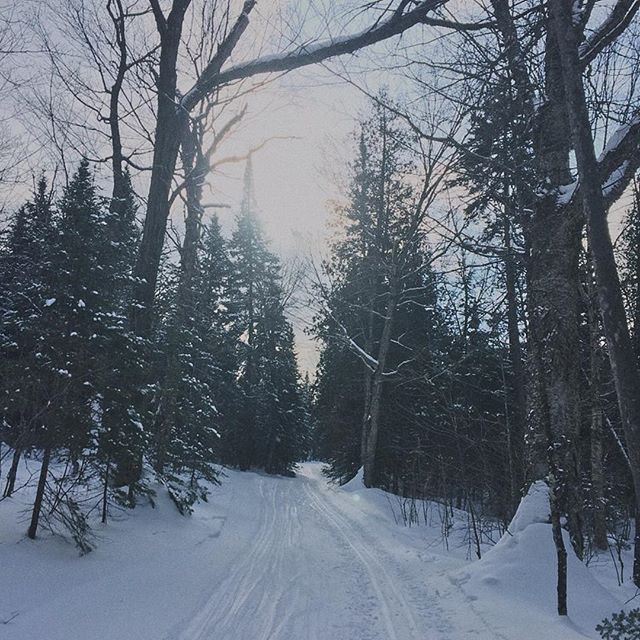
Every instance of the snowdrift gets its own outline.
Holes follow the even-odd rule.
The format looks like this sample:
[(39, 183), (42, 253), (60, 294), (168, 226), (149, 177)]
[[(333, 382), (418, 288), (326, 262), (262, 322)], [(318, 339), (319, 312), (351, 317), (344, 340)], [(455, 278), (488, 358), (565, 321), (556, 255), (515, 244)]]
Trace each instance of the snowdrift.
[[(572, 549), (568, 535), (564, 532), (568, 569), (568, 602), (569, 616), (563, 623), (566, 629), (559, 633), (556, 605), (556, 555), (550, 522), (548, 486), (540, 480), (532, 486), (520, 505), (507, 532), (495, 546), (479, 561), (452, 576), (452, 581), (458, 584), (471, 602), (481, 601), (483, 610), (493, 619), (501, 618), (521, 621), (524, 639), (530, 637), (527, 629), (536, 631), (533, 637), (549, 640), (568, 640), (575, 637), (599, 637), (595, 630), (596, 625), (605, 617), (622, 608), (623, 602), (618, 600), (596, 580), (592, 572), (577, 557)], [(510, 604), (505, 612), (505, 602)]]

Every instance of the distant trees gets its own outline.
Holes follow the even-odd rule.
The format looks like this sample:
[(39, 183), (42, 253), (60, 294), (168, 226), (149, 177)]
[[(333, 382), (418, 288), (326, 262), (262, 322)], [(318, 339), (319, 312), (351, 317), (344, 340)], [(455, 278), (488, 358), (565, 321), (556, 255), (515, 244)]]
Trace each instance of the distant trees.
[(244, 426), (238, 431), (231, 450), (227, 451), (228, 460), (242, 468), (261, 466), (271, 473), (292, 473), (295, 462), (305, 456), (305, 413), (294, 350), (292, 329), (284, 314), (285, 303), (278, 260), (268, 249), (256, 216), (251, 164), (247, 164), (243, 202), (237, 222), (238, 227), (231, 240), (229, 248), (231, 263), (230, 285), (235, 294), (230, 301), (233, 332), (239, 336), (238, 355), (239, 359), (238, 382), (243, 395), (243, 403), (237, 410), (236, 419)]

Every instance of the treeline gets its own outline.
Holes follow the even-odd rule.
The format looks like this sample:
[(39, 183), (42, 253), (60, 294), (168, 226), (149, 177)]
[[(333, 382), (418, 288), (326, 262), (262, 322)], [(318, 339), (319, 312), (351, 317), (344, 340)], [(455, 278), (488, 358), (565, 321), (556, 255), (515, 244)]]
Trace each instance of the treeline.
[(40, 521), (57, 530), (69, 530), (82, 550), (90, 547), (87, 513), (99, 509), (105, 522), (111, 500), (132, 507), (140, 495), (152, 496), (154, 482), (163, 483), (182, 513), (207, 493), (208, 482), (217, 482), (219, 463), (288, 475), (306, 450), (306, 404), (295, 358), (292, 328), (286, 317), (280, 264), (268, 247), (254, 211), (250, 164), (245, 177), (245, 196), (232, 237), (225, 240), (215, 215), (208, 218), (196, 244), (194, 258), (187, 270), (183, 248), (178, 260), (167, 246), (160, 277), (150, 339), (138, 338), (131, 329), (132, 271), (141, 232), (136, 221), (137, 201), (127, 173), (119, 201), (109, 201), (101, 196), (88, 161), (83, 160), (58, 199), (42, 177), (31, 199), (12, 216), (0, 247), (0, 441), (8, 445), (0, 453), (7, 461), (2, 494), (5, 499), (19, 488), (15, 483), (21, 459), (37, 457), (41, 462), (28, 536), (35, 537)]
[[(431, 210), (437, 206), (435, 198), (424, 198), (424, 187), (415, 178), (420, 160), (415, 137), (399, 117), (378, 102), (359, 128), (357, 157), (351, 166), (351, 183), (347, 205), (336, 212), (338, 232), (332, 245), (331, 258), (324, 264), (324, 279), (316, 286), (324, 304), (313, 327), (323, 346), (315, 387), (314, 446), (318, 455), (330, 463), (329, 474), (340, 481), (350, 479), (362, 464), (367, 486), (381, 486), (407, 497), (439, 499), (457, 508), (475, 508), (507, 523), (519, 501), (521, 488), (512, 477), (509, 440), (515, 382), (505, 339), (504, 313), (489, 313), (498, 284), (497, 273), (488, 272), (465, 251), (429, 232)], [(434, 173), (424, 178), (437, 193), (440, 177)]]
[[(565, 515), (575, 552), (584, 559), (610, 547), (619, 553), (632, 543), (634, 511), (633, 481), (600, 314), (592, 263), (584, 244), (575, 251), (575, 350), (553, 353), (547, 340), (537, 344), (532, 325), (531, 271), (540, 267), (528, 244), (528, 215), (504, 194), (505, 173), (487, 171), (484, 158), (491, 154), (511, 154), (512, 167), (519, 167), (519, 198), (533, 193), (534, 178), (526, 162), (514, 163), (513, 136), (501, 135), (500, 127), (508, 128), (514, 124), (497, 111), (496, 101), (475, 119), (466, 147), (445, 170), (419, 170), (437, 164), (420, 152), (419, 136), (386, 95), (380, 95), (359, 128), (346, 205), (335, 211), (337, 232), (315, 288), (320, 305), (313, 328), (323, 347), (314, 390), (314, 453), (329, 463), (328, 475), (345, 482), (362, 466), (366, 486), (381, 486), (410, 499), (430, 498), (467, 511), (479, 521), (486, 517), (507, 525), (529, 483), (543, 476), (551, 485), (557, 512)], [(640, 197), (636, 186), (626, 212), (617, 257), (635, 346), (639, 345), (640, 265)], [(574, 372), (572, 397), (550, 396), (540, 388), (541, 358), (549, 359), (547, 375), (557, 375), (558, 367)], [(575, 432), (554, 433), (545, 426), (545, 411), (558, 411), (549, 400), (577, 412), (557, 419), (575, 421)], [(453, 193), (465, 203), (442, 214), (443, 193)], [(510, 143), (501, 149), (495, 137)]]

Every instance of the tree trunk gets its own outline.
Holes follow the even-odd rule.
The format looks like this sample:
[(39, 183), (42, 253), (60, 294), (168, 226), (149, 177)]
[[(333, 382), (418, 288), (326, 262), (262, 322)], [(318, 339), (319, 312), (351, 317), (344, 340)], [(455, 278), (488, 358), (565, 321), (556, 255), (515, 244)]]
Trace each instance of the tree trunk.
[(15, 488), (15, 485), (21, 452), (21, 448), (15, 448), (12, 458), (12, 462), (8, 472), (4, 491), (2, 496), (7, 498), (11, 496)]
[(161, 401), (162, 408), (156, 440), (156, 454), (155, 469), (160, 475), (164, 472), (167, 450), (176, 421), (178, 406), (178, 384), (182, 374), (178, 352), (181, 347), (180, 332), (184, 329), (193, 310), (193, 279), (197, 267), (203, 210), (201, 201), (202, 197), (202, 182), (204, 178), (204, 160), (199, 152), (201, 142), (194, 126), (185, 126), (182, 131), (182, 160), (186, 183), (186, 208), (185, 233), (181, 251), (180, 274), (176, 298), (176, 308), (172, 338), (167, 346), (167, 361)]
[[(371, 418), (371, 409), (372, 387), (373, 374), (368, 363), (363, 363), (363, 411), (361, 441), (361, 460), (363, 468), (368, 455)], [(364, 349), (367, 354), (371, 354), (373, 350), (374, 312), (373, 307), (376, 295), (372, 294), (370, 300), (370, 307), (367, 320), (367, 332), (364, 343)], [(370, 282), (373, 291), (375, 285)]]
[(590, 376), (591, 406), (590, 441), (590, 452), (593, 516), (594, 542), (597, 549), (604, 550), (608, 549), (605, 494), (605, 478), (603, 460), (603, 444), (602, 440), (603, 426), (603, 413), (601, 399), (600, 353), (600, 327), (598, 322), (594, 287), (592, 283), (592, 268), (591, 261), (587, 260), (588, 294), (586, 302), (590, 337)]
[(105, 464), (105, 471), (103, 483), (102, 509), (101, 522), (106, 525), (108, 513), (108, 486), (109, 480), (110, 460), (108, 457)]
[(169, 201), (182, 133), (188, 114), (178, 112), (176, 102), (177, 73), (176, 69), (178, 52), (181, 40), (183, 20), (189, 2), (174, 2), (174, 6), (165, 22), (161, 35), (160, 59), (157, 83), (158, 102), (151, 176), (142, 238), (134, 273), (136, 281), (132, 311), (132, 322), (136, 334), (147, 338), (152, 328), (152, 310), (160, 261), (165, 238), (166, 226), (170, 211)]
[(535, 360), (541, 369), (538, 375), (542, 383), (541, 389), (546, 398), (543, 404), (548, 415), (539, 417), (544, 422), (549, 421), (552, 445), (559, 448), (558, 472), (562, 471), (562, 477), (556, 478), (563, 491), (558, 498), (558, 509), (564, 507), (567, 511), (572, 544), (578, 556), (583, 556), (582, 504), (579, 463), (576, 447), (578, 442), (581, 413), (581, 379), (580, 366), (575, 356), (579, 349), (579, 259), (582, 223), (581, 216), (558, 208), (557, 188), (572, 181), (569, 163), (570, 143), (558, 49), (553, 34), (547, 36), (545, 67), (545, 86), (547, 101), (538, 111), (536, 153), (540, 181), (545, 187), (545, 192), (536, 202), (528, 231), (531, 250), (528, 267), (530, 322), (538, 356)]
[[(119, 53), (118, 66), (114, 82), (109, 92), (109, 113), (108, 120), (110, 131), (112, 154), (111, 165), (112, 163), (113, 182), (112, 195), (110, 203), (110, 212), (121, 212), (121, 204), (127, 188), (123, 166), (124, 160), (120, 127), (119, 102), (125, 76), (128, 70), (128, 52), (126, 43), (125, 20), (123, 13), (119, 11), (118, 15), (112, 15), (115, 33), (115, 44)], [(116, 8), (120, 8), (116, 2)]]
[(557, 609), (558, 615), (563, 616), (568, 615), (567, 595), (567, 554), (562, 535), (562, 530), (560, 516), (560, 508), (558, 498), (558, 490), (557, 481), (554, 477), (551, 482), (550, 493), (550, 501), (552, 532), (556, 550), (557, 564)]
[[(631, 317), (633, 325), (632, 339), (637, 362), (640, 364), (640, 254), (640, 248), (635, 248), (636, 255), (634, 255), (634, 268), (631, 307)], [(635, 176), (633, 182), (634, 206), (634, 214), (638, 219), (632, 223), (636, 229), (640, 224), (640, 185), (640, 180)]]
[(640, 506), (636, 499), (635, 518), (635, 527), (634, 550), (633, 580), (634, 584), (638, 587), (640, 587)]
[(39, 519), (43, 501), (50, 460), (51, 449), (47, 447), (44, 452), (38, 483), (37, 490), (32, 511), (32, 515), (30, 525), (28, 531), (28, 537), (31, 539), (35, 539), (39, 522)]
[(363, 482), (366, 487), (372, 487), (376, 481), (376, 455), (380, 418), (380, 406), (384, 384), (384, 373), (391, 342), (393, 326), (399, 290), (398, 274), (394, 272), (391, 276), (389, 299), (385, 312), (384, 323), (377, 356), (377, 364), (372, 377), (371, 386), (369, 420), (364, 425), (368, 432), (366, 440), (366, 446), (363, 459)]
[[(562, 66), (566, 105), (570, 122), (580, 180), (581, 198), (584, 212), (588, 225), (590, 247), (595, 270), (598, 297), (625, 436), (628, 454), (631, 461), (636, 503), (636, 513), (640, 510), (640, 376), (626, 317), (619, 278), (607, 220), (607, 212), (603, 196), (599, 169), (595, 153), (593, 138), (578, 56), (578, 40), (572, 21), (572, 3), (566, 0), (551, 0), (551, 9)], [(634, 565), (634, 577), (640, 577), (640, 568)]]
[(526, 420), (526, 388), (518, 315), (517, 286), (517, 271), (514, 254), (511, 244), (511, 235), (509, 215), (504, 215), (504, 240), (505, 252), (504, 261), (506, 288), (507, 316), (507, 324), (510, 361), (513, 379), (513, 395), (512, 402), (513, 410), (508, 434), (512, 507), (514, 513), (522, 496), (522, 491), (524, 484), (524, 439)]

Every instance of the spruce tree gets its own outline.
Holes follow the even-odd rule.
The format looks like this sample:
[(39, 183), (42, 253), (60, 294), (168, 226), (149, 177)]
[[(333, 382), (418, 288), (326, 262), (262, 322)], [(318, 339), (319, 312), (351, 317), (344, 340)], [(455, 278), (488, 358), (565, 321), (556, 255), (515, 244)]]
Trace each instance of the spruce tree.
[(156, 399), (156, 429), (162, 431), (164, 453), (161, 473), (177, 506), (181, 511), (188, 512), (194, 501), (206, 496), (207, 486), (199, 480), (216, 482), (218, 474), (214, 463), (224, 460), (229, 437), (241, 402), (236, 380), (238, 366), (235, 331), (229, 298), (232, 267), (217, 218), (213, 216), (204, 229), (198, 245), (196, 258), (188, 284), (184, 280), (181, 266), (167, 262), (164, 267), (157, 307), (158, 318), (155, 332), (156, 376), (158, 380)]
[(632, 194), (633, 198), (631, 205), (627, 211), (623, 220), (623, 231), (621, 235), (618, 256), (621, 263), (621, 281), (628, 315), (632, 323), (632, 336), (636, 357), (640, 359), (640, 181), (637, 175), (633, 182)]
[[(430, 257), (416, 215), (416, 195), (409, 178), (415, 170), (410, 152), (410, 137), (393, 114), (376, 105), (359, 127), (357, 156), (352, 166), (348, 204), (337, 211), (340, 229), (332, 245), (331, 257), (324, 267), (330, 287), (319, 285), (318, 292), (325, 304), (315, 321), (315, 333), (323, 342), (323, 353), (318, 374), (317, 408), (326, 407), (316, 418), (327, 457), (331, 463), (330, 475), (340, 479), (349, 479), (364, 461), (374, 402), (381, 407), (376, 418), (378, 443), (375, 447), (377, 483), (386, 483), (397, 471), (404, 451), (396, 446), (403, 428), (417, 402), (418, 394), (408, 393), (405, 397), (406, 418), (398, 420), (394, 412), (400, 407), (386, 400), (408, 390), (408, 384), (395, 383), (416, 371), (422, 376), (426, 352), (439, 328), (435, 306), (436, 283), (430, 268)], [(383, 372), (377, 371), (383, 349), (385, 362)]]
[(214, 214), (211, 218), (204, 231), (200, 256), (200, 268), (196, 277), (197, 285), (196, 310), (201, 322), (200, 327), (203, 343), (207, 351), (212, 357), (209, 368), (209, 384), (213, 394), (215, 411), (215, 426), (217, 434), (215, 456), (216, 460), (227, 460), (233, 433), (237, 430), (238, 412), (243, 403), (243, 398), (236, 381), (239, 365), (239, 337), (231, 300), (234, 293), (231, 289), (233, 269), (228, 250), (227, 243), (222, 234), (218, 218)]
[(233, 329), (239, 337), (239, 353), (240, 363), (238, 377), (243, 400), (237, 415), (237, 428), (230, 434), (229, 461), (243, 469), (259, 467), (271, 473), (292, 473), (296, 463), (304, 454), (303, 424), (305, 417), (294, 349), (292, 328), (285, 316), (279, 261), (268, 249), (261, 227), (256, 217), (251, 164), (249, 160), (245, 174), (244, 196), (236, 230), (231, 240), (230, 251), (233, 267), (231, 286), (230, 306), (233, 318)]
[(125, 172), (123, 182), (124, 191), (117, 207), (112, 206), (104, 210), (104, 251), (100, 259), (103, 282), (104, 308), (100, 315), (101, 327), (96, 365), (96, 394), (101, 409), (98, 458), (103, 470), (103, 491), (102, 520), (106, 522), (109, 485), (118, 488), (128, 485), (127, 503), (133, 504), (140, 464), (147, 441), (143, 417), (140, 413), (137, 388), (142, 382), (143, 346), (128, 325), (128, 314), (133, 282), (132, 271), (138, 243), (139, 230), (136, 221), (137, 205), (129, 173)]
[(54, 229), (54, 211), (47, 183), (43, 176), (38, 182), (33, 199), (18, 210), (12, 219), (0, 250), (0, 379), (0, 439), (10, 444), (14, 451), (3, 494), (8, 497), (14, 490), (17, 468), (22, 452), (37, 445), (45, 423), (47, 387), (50, 381), (49, 372), (44, 366), (43, 348), (46, 344), (42, 334), (51, 302), (52, 245)]

